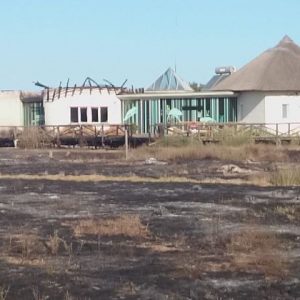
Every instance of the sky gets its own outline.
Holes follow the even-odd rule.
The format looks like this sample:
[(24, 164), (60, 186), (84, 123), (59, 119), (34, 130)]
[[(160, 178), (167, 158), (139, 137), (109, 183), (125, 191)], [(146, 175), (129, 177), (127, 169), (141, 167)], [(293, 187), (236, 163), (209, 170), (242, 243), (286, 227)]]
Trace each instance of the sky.
[(300, 32), (299, 28), (300, 0), (138, 0), (12, 0), (8, 1), (0, 0), (0, 90), (13, 89), (36, 90), (33, 81), (39, 81), (51, 87), (57, 87), (61, 81), (64, 86), (69, 78), (71, 85), (81, 85), (88, 75), (101, 84), (104, 78), (116, 85), (120, 85), (128, 78), (127, 85), (137, 88), (148, 86), (169, 67), (176, 68), (178, 74), (188, 82), (206, 83), (214, 73), (214, 67), (232, 65), (239, 68), (267, 49), (275, 46), (287, 33), (296, 43), (300, 44)]

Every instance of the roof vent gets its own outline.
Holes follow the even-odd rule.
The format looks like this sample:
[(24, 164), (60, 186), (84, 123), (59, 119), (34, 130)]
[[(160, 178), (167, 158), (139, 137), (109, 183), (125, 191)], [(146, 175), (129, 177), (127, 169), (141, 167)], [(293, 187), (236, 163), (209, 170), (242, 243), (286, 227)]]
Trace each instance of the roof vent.
[(215, 68), (215, 73), (219, 75), (226, 74), (231, 74), (235, 72), (236, 70), (237, 69), (233, 66), (226, 66), (224, 67), (219, 67)]

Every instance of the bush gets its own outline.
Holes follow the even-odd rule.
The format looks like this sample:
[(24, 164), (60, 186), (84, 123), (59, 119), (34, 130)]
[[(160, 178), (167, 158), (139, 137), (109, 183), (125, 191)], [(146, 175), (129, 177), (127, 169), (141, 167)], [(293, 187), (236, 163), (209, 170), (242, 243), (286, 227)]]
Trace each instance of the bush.
[(44, 130), (38, 127), (28, 127), (30, 128), (25, 128), (22, 132), (18, 137), (18, 139), (17, 146), (21, 148), (35, 149), (40, 148), (51, 143), (51, 139), (46, 133)]

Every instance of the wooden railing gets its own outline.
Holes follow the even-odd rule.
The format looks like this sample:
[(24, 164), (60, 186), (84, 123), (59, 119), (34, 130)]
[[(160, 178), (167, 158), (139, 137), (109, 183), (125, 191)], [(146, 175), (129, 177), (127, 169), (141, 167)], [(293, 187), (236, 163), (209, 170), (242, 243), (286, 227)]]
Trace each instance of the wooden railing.
[[(173, 135), (180, 135), (196, 137), (204, 141), (218, 141), (227, 136), (245, 135), (257, 142), (262, 141), (269, 141), (278, 144), (285, 141), (288, 142), (292, 140), (300, 140), (300, 123), (219, 123), (182, 122), (174, 124), (157, 124), (149, 128), (149, 132), (155, 132), (152, 136), (149, 134), (142, 136), (149, 138), (156, 138), (160, 136)], [(115, 124), (103, 124), (95, 125), (88, 124), (84, 125), (41, 126), (23, 127), (25, 126), (0, 126), (0, 140), (16, 141), (23, 137), (25, 133), (31, 132), (39, 137), (45, 145), (48, 143), (59, 147), (61, 145), (74, 145), (103, 146), (105, 138), (125, 137), (125, 130), (128, 130), (129, 137), (137, 136), (138, 129), (135, 125)]]
[(120, 137), (125, 136), (125, 130), (127, 129), (130, 136), (132, 136), (131, 126), (119, 124), (101, 124), (99, 125), (80, 125), (46, 126), (34, 126), (30, 127), (20, 126), (0, 126), (0, 141), (4, 142), (4, 144), (11, 144), (24, 139), (38, 140), (38, 143), (45, 145), (54, 145), (59, 147), (62, 145), (68, 145), (73, 146), (77, 145), (84, 146), (92, 146), (99, 147), (104, 145), (105, 138), (110, 137)]
[(211, 123), (189, 122), (183, 122), (181, 123), (163, 125), (165, 124), (157, 124), (154, 129), (155, 135), (182, 135), (196, 137), (203, 140), (217, 141), (227, 136), (244, 135), (257, 142), (262, 141), (270, 141), (279, 144), (283, 141), (300, 140), (300, 123)]

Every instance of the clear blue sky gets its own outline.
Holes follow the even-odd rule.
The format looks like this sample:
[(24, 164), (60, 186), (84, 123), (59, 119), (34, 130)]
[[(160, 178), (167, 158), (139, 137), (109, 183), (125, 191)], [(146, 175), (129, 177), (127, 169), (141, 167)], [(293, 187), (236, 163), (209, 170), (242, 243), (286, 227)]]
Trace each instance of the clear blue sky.
[(212, 75), (216, 66), (227, 65), (234, 65), (239, 68), (265, 50), (276, 45), (286, 33), (297, 43), (300, 44), (300, 0), (294, 0), (161, 0), (16, 0), (6, 1), (2, 0), (0, 6), (0, 34), (1, 38), (0, 57), (0, 89), (35, 89), (32, 81), (38, 80), (51, 86), (58, 86), (60, 80), (65, 84), (69, 77), (71, 84), (82, 84), (85, 77), (89, 76), (100, 82), (105, 78), (116, 84), (120, 84), (128, 77), (128, 84), (137, 87), (147, 86), (168, 67), (177, 64), (177, 71), (185, 80), (206, 83)]

